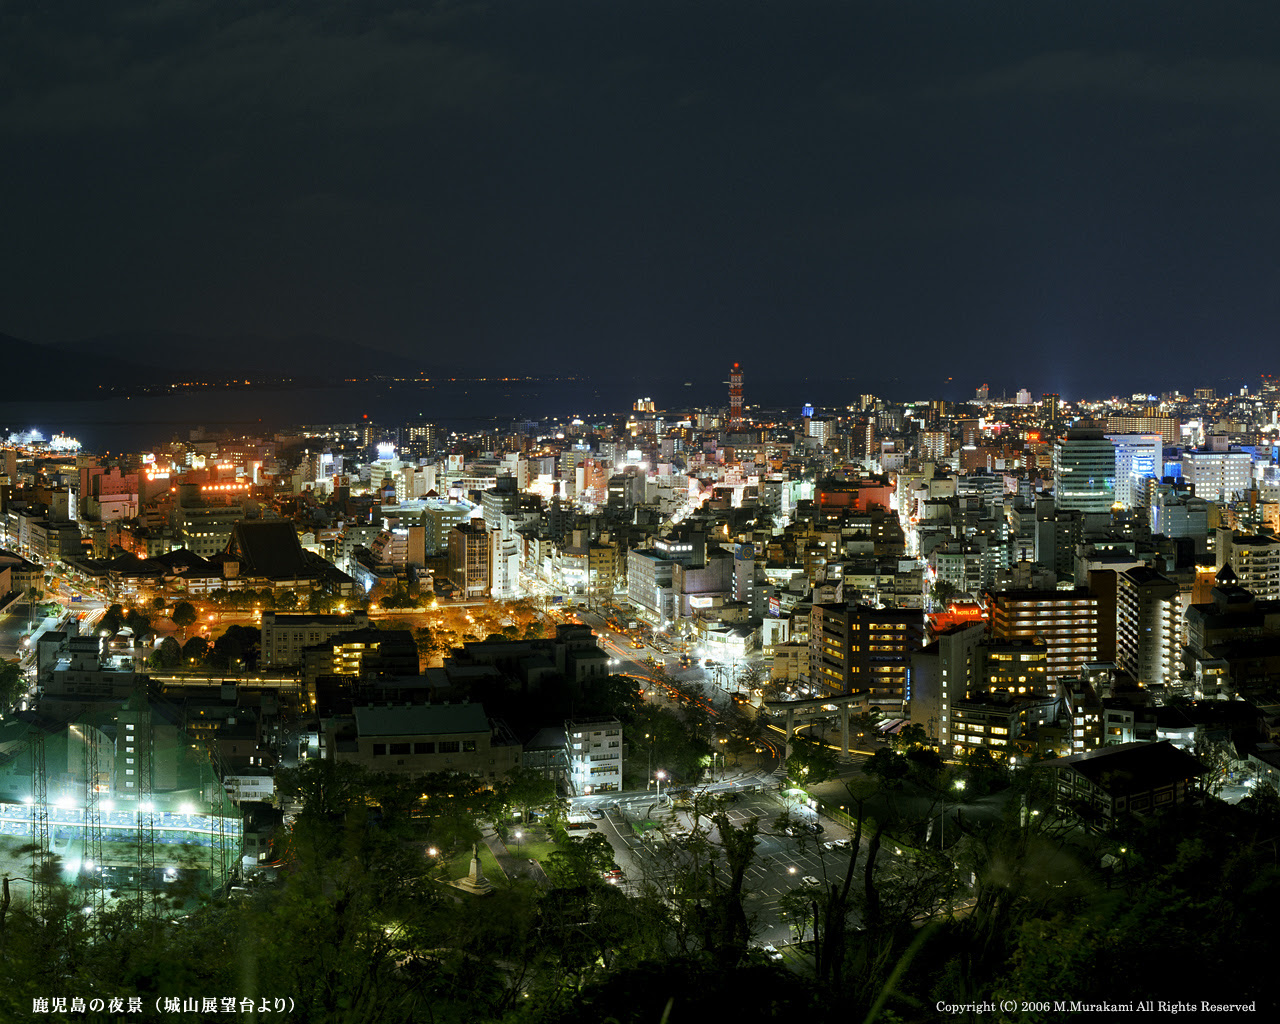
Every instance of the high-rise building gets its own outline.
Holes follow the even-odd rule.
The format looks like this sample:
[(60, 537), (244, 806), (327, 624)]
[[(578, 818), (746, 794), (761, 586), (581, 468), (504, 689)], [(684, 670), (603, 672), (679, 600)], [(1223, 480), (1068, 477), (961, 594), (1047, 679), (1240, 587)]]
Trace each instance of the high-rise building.
[(1237, 499), (1250, 489), (1252, 482), (1252, 456), (1246, 451), (1196, 450), (1183, 452), (1182, 461), (1183, 477), (1194, 486), (1195, 496), (1210, 501), (1229, 501)]
[(483, 519), (473, 518), (456, 524), (451, 532), (449, 544), (449, 578), (465, 599), (483, 597), (488, 593), (490, 586), (490, 538)]
[(1051, 431), (1056, 429), (1061, 420), (1061, 397), (1056, 393), (1044, 393), (1041, 399), (1041, 406), (1042, 416), (1045, 427)]
[(909, 699), (908, 670), (912, 653), (924, 646), (924, 617), (921, 611), (875, 608), (834, 603), (814, 605), (811, 612), (809, 682), (829, 694), (865, 693), (869, 704), (882, 710), (902, 710), (904, 700)]
[(937, 462), (946, 460), (950, 454), (950, 448), (951, 440), (949, 432), (945, 430), (925, 431), (921, 432), (920, 449), (921, 460)]
[(1159, 434), (1167, 447), (1180, 444), (1181, 424), (1177, 418), (1165, 416), (1147, 415), (1109, 415), (1106, 420), (1106, 431), (1111, 434)]
[(1040, 637), (1046, 646), (1046, 675), (1050, 685), (1067, 676), (1079, 674), (1083, 666), (1097, 660), (1098, 638), (1098, 598), (1082, 586), (1072, 590), (1012, 590), (988, 593), (990, 630), (992, 637), (1007, 640), (1029, 640)]
[(1229, 529), (1220, 529), (1216, 531), (1215, 550), (1218, 570), (1229, 565), (1234, 572), (1239, 584), (1260, 599), (1280, 599), (1280, 539), (1266, 535), (1249, 535), (1235, 534)]
[(1181, 603), (1178, 585), (1153, 569), (1146, 567), (1135, 567), (1117, 575), (1117, 619), (1116, 652), (1118, 665), (1142, 685), (1160, 685), (1177, 678), (1179, 668)]
[(401, 431), (400, 440), (402, 451), (415, 458), (430, 457), (439, 449), (440, 436), (438, 426), (429, 422), (415, 421), (406, 425)]
[(826, 419), (813, 418), (808, 421), (807, 430), (807, 436), (818, 439), (819, 444), (824, 448), (828, 446), (834, 434), (834, 421)]
[(1047, 677), (1048, 648), (1040, 637), (1024, 639), (986, 638), (975, 649), (974, 675), (969, 687), (969, 696), (976, 698), (988, 698), (1027, 699), (1047, 696), (1051, 687)]
[(952, 746), (953, 710), (954, 703), (966, 699), (974, 669), (975, 652), (986, 635), (985, 623), (956, 624), (939, 633), (934, 643), (911, 656), (911, 681), (910, 720), (925, 727), (929, 739), (938, 741), (939, 749), (946, 750)]
[(1054, 494), (1055, 506), (1058, 510), (1109, 513), (1115, 500), (1116, 451), (1112, 443), (1101, 430), (1089, 428), (1074, 428), (1056, 442), (1054, 449)]
[(1106, 434), (1115, 449), (1115, 502), (1129, 509), (1143, 505), (1145, 479), (1162, 477), (1163, 438), (1157, 433), (1142, 434)]

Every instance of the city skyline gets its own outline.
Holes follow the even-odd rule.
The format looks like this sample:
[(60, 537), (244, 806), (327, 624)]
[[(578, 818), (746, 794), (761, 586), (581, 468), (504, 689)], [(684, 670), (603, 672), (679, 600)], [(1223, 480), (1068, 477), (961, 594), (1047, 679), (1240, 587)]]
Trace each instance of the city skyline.
[(3, 270), (10, 291), (0, 330), (33, 344), (61, 344), (123, 332), (163, 331), (220, 341), (251, 336), (282, 352), (316, 334), (430, 365), (525, 374), (570, 367), (606, 377), (645, 369), (683, 381), (688, 358), (801, 387), (806, 377), (902, 382), (902, 391), (941, 395), (948, 378), (1019, 388), (1077, 394), (1195, 386), (1187, 365), (1207, 351), (1232, 354), (1215, 378), (1259, 360), (1277, 311), (1270, 244), (1277, 215), (1265, 169), (1274, 162), (1280, 73), (1267, 46), (1277, 15), (1241, 5), (1194, 6), (1076, 5), (1062, 13), (1000, 4), (879, 8), (809, 2), (749, 9), (711, 2), (673, 6), (550, 2), (533, 9), (454, 4), (408, 14), (386, 4), (289, 10), (277, 5), (103, 9), (93, 4), (63, 21), (36, 14), (4, 35), (5, 65), (14, 69), (0, 128), (10, 159), (0, 174), (13, 203)]

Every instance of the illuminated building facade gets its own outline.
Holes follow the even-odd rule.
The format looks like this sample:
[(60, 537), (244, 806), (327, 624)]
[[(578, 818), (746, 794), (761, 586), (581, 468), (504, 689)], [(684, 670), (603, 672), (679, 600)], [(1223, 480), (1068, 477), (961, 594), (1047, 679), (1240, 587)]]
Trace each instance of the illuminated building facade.
[(1162, 458), (1164, 444), (1160, 434), (1106, 434), (1115, 448), (1115, 503), (1127, 508), (1133, 508), (1144, 504), (1146, 480), (1161, 477), (1163, 469)]
[(865, 693), (869, 706), (899, 712), (910, 695), (908, 683), (911, 654), (924, 646), (925, 624), (923, 612), (917, 611), (815, 603), (811, 611), (809, 671), (809, 685), (821, 688), (820, 693), (839, 694)]
[(1077, 428), (1069, 431), (1054, 447), (1054, 494), (1055, 508), (1061, 511), (1075, 511), (1097, 513), (1109, 513), (1115, 500), (1116, 453), (1113, 444), (1101, 431), (1087, 428)]
[(1046, 650), (1046, 678), (1049, 683), (1080, 672), (1083, 666), (1098, 660), (1098, 597), (1081, 587), (1071, 591), (1053, 589), (1037, 590), (1011, 590), (988, 593), (987, 598), (992, 638), (1007, 640), (1043, 639)]
[(1120, 573), (1117, 578), (1117, 664), (1142, 685), (1159, 685), (1176, 678), (1179, 671), (1181, 603), (1178, 585), (1154, 570), (1146, 567), (1136, 567)]

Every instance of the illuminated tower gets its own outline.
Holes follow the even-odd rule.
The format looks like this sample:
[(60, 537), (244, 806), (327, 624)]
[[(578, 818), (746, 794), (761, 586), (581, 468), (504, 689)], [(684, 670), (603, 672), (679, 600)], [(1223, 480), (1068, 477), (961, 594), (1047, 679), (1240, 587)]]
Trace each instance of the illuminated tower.
[(731, 367), (729, 383), (730, 412), (729, 417), (731, 431), (741, 428), (743, 407), (742, 394), (742, 371), (739, 363), (735, 362)]

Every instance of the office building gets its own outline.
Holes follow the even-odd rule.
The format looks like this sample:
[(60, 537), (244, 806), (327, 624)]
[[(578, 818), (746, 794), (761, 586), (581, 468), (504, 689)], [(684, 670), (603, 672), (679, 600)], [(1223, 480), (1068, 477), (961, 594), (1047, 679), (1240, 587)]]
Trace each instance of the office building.
[(1115, 500), (1116, 453), (1112, 442), (1099, 430), (1088, 428), (1076, 428), (1069, 431), (1065, 437), (1057, 441), (1054, 448), (1054, 506), (1060, 511), (1074, 511), (1098, 513), (1109, 513)]
[(455, 589), (465, 599), (481, 598), (488, 594), (490, 587), (490, 563), (491, 543), (489, 533), (482, 518), (476, 518), (457, 523), (451, 532), (448, 548), (449, 560), (449, 578)]
[(1218, 570), (1229, 565), (1234, 572), (1239, 585), (1253, 594), (1256, 598), (1265, 600), (1280, 599), (1280, 540), (1273, 536), (1236, 534), (1231, 529), (1219, 529), (1216, 533), (1215, 550)]
[(1127, 509), (1143, 505), (1145, 496), (1144, 480), (1161, 477), (1163, 469), (1163, 440), (1159, 434), (1106, 434), (1115, 451), (1115, 503)]
[(1252, 488), (1252, 458), (1249, 453), (1241, 451), (1198, 450), (1184, 452), (1182, 458), (1182, 476), (1193, 486), (1196, 497), (1210, 501), (1227, 502), (1239, 499)]

